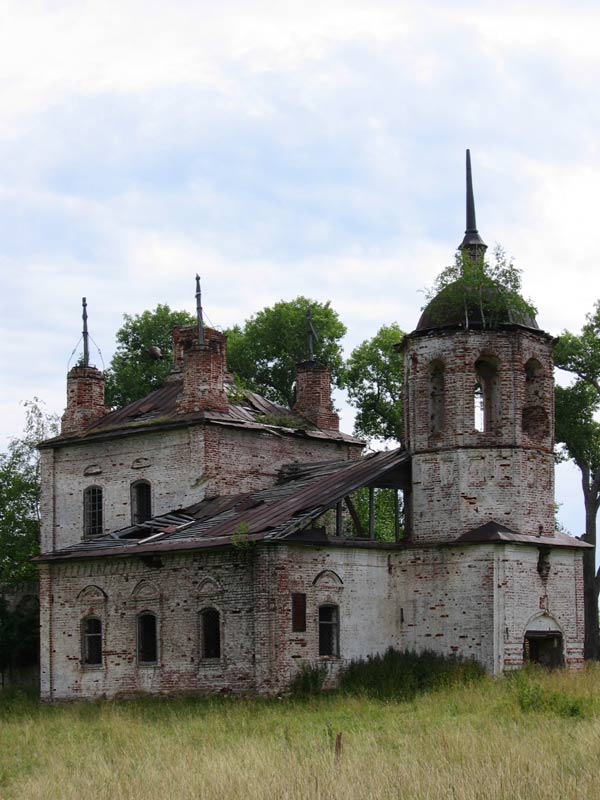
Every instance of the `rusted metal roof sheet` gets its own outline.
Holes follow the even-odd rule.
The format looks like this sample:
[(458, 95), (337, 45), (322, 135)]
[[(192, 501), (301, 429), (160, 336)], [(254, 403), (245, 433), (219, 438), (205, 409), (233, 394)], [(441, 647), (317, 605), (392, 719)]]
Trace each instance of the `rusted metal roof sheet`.
[(456, 544), (469, 543), (508, 543), (513, 542), (523, 544), (531, 544), (541, 547), (554, 547), (587, 548), (592, 547), (588, 543), (555, 530), (552, 536), (542, 535), (538, 536), (521, 534), (495, 522), (489, 522), (463, 534), (456, 540)]
[(278, 432), (282, 435), (341, 441), (356, 444), (363, 444), (357, 438), (337, 431), (324, 431), (312, 427), (304, 420), (290, 410), (249, 391), (244, 392), (242, 404), (230, 404), (226, 412), (207, 411), (191, 414), (177, 414), (177, 401), (182, 388), (182, 381), (171, 379), (162, 387), (121, 409), (110, 412), (82, 432), (70, 435), (61, 435), (41, 443), (40, 447), (51, 447), (123, 435), (133, 432), (141, 432), (201, 423), (215, 424), (255, 430), (260, 429)]
[(248, 541), (259, 541), (283, 539), (305, 528), (344, 497), (362, 486), (375, 485), (389, 473), (401, 467), (408, 471), (411, 459), (406, 451), (400, 448), (392, 451), (377, 453), (355, 461), (334, 461), (298, 467), (295, 478), (259, 492), (217, 497), (149, 520), (140, 526), (131, 526), (107, 535), (79, 543), (69, 548), (39, 556), (35, 560), (41, 562), (118, 555), (129, 556), (228, 545), (235, 535), (243, 534)]

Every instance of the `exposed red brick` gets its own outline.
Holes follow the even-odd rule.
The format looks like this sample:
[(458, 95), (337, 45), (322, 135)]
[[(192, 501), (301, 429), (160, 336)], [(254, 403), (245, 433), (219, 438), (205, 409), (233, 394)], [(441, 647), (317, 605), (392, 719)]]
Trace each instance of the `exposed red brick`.
[(62, 417), (61, 434), (79, 433), (106, 414), (107, 410), (105, 405), (104, 390), (105, 386), (103, 373), (93, 366), (76, 366), (71, 369), (67, 376), (67, 407)]
[(226, 370), (226, 335), (207, 327), (204, 332), (204, 344), (199, 343), (197, 326), (175, 328), (173, 334), (174, 356), (174, 368), (181, 371), (183, 382), (183, 389), (177, 405), (178, 413), (184, 414), (207, 410), (216, 411), (228, 411), (228, 401), (224, 385)]
[(296, 377), (296, 401), (292, 411), (302, 416), (317, 427), (324, 430), (339, 430), (339, 418), (333, 407), (331, 399), (331, 386), (330, 373), (328, 369), (313, 362), (303, 362), (297, 366)]

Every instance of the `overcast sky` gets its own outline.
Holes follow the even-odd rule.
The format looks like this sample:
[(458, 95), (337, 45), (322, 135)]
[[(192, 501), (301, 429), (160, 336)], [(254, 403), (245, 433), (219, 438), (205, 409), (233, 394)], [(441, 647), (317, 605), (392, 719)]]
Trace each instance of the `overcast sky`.
[[(0, 446), (23, 427), (22, 401), (37, 395), (52, 410), (63, 411), (67, 364), (80, 335), (80, 297), (87, 295), (91, 332), (108, 365), (123, 312), (136, 314), (159, 303), (194, 310), (194, 272), (202, 274), (204, 309), (217, 328), (240, 322), (266, 305), (301, 294), (331, 302), (347, 326), (346, 351), (394, 320), (406, 331), (414, 329), (424, 302), (423, 290), (451, 259), (464, 231), (464, 150), (471, 147), (479, 231), (490, 247), (499, 241), (523, 271), (524, 293), (537, 305), (539, 326), (553, 334), (579, 329), (598, 296), (600, 132), (600, 6), (591, 2), (410, 2), (374, 0), (269, 0), (72, 2), (4, 0), (0, 7), (0, 254), (2, 261)], [(560, 469), (557, 493), (563, 522), (576, 534), (584, 529), (577, 472)], [(352, 415), (344, 412), (345, 428), (352, 428)]]

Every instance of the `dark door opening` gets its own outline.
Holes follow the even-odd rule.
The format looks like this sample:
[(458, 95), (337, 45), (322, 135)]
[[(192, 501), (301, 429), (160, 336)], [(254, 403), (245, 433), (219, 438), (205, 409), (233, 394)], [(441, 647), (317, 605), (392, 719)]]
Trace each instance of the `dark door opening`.
[(563, 638), (561, 633), (557, 631), (535, 632), (530, 631), (525, 633), (524, 648), (524, 661), (536, 663), (551, 668), (556, 668), (564, 666), (564, 655)]

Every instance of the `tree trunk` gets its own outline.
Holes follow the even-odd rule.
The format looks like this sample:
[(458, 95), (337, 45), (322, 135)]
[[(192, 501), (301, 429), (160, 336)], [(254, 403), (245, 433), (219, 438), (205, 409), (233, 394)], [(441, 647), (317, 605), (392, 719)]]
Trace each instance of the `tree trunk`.
[(598, 615), (598, 589), (596, 588), (595, 549), (586, 551), (583, 556), (584, 590), (585, 628), (585, 634), (584, 655), (585, 659), (598, 660), (599, 656)]
[(593, 549), (586, 550), (583, 555), (584, 598), (585, 620), (585, 634), (584, 655), (585, 659), (596, 660), (600, 657), (599, 642), (598, 599), (599, 594), (596, 573), (596, 525), (598, 506), (598, 494), (595, 486), (596, 480), (590, 484), (586, 479), (585, 473), (582, 469), (584, 499), (586, 516), (586, 530), (583, 539), (588, 543), (593, 545)]

